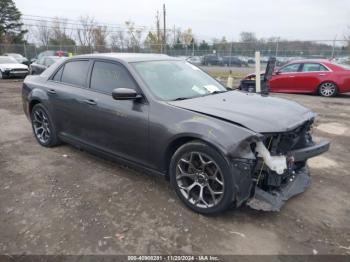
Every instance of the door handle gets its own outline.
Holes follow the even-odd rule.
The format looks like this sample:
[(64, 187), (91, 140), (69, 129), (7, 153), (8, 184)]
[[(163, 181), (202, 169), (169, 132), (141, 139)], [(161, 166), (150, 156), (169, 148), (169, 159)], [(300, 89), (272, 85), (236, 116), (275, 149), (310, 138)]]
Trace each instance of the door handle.
[(97, 105), (96, 101), (95, 101), (91, 99), (87, 99), (82, 101), (85, 103), (91, 105)]
[(46, 93), (51, 94), (57, 94), (55, 90), (54, 89), (50, 89), (46, 91), (48, 92)]
[(293, 78), (296, 76), (293, 75), (288, 77)]
[(323, 73), (320, 73), (319, 76), (325, 76), (327, 74)]

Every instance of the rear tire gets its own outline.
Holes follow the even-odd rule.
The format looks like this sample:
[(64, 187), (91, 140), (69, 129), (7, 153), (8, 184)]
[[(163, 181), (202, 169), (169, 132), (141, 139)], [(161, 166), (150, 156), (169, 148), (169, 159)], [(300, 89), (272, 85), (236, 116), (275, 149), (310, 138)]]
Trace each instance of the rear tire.
[(36, 139), (40, 145), (47, 147), (52, 147), (57, 145), (61, 143), (60, 142), (57, 136), (57, 133), (47, 109), (41, 104), (40, 103), (35, 105), (32, 109), (31, 114), (31, 120), (33, 132)]
[(229, 165), (222, 155), (210, 146), (200, 141), (194, 141), (185, 144), (178, 148), (171, 159), (169, 170), (170, 177), (170, 181), (178, 197), (192, 210), (201, 214), (210, 215), (222, 212), (228, 208), (233, 201), (234, 193), (234, 188), (233, 175)]
[(318, 89), (318, 93), (320, 96), (327, 97), (332, 97), (337, 95), (338, 93), (338, 89), (337, 85), (332, 82), (325, 82), (321, 84)]

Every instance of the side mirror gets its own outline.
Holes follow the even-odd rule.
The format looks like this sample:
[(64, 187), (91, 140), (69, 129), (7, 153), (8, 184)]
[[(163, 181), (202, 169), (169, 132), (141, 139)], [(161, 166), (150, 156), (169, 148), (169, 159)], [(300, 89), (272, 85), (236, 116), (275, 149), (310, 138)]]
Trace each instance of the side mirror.
[(280, 73), (279, 69), (278, 71), (277, 69), (274, 73), (275, 75), (279, 75)]
[(135, 91), (134, 89), (126, 88), (117, 88), (112, 91), (112, 97), (116, 100), (133, 100), (140, 99), (142, 96)]
[(32, 58), (30, 61), (30, 63), (33, 63), (37, 61), (37, 59), (36, 58)]

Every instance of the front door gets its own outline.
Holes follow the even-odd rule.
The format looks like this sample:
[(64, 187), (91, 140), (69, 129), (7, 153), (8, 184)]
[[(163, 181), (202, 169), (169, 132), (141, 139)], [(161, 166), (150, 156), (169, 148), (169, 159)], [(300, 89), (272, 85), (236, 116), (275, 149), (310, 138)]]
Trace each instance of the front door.
[(281, 68), (276, 74), (272, 76), (272, 78), (269, 83), (270, 89), (273, 92), (294, 92), (295, 86), (295, 78), (299, 72), (301, 65), (300, 63), (296, 63), (294, 64), (290, 64), (286, 66)]
[(84, 98), (92, 104), (86, 104), (85, 108), (84, 131), (83, 139), (96, 147), (129, 160), (135, 161), (143, 164), (147, 164), (148, 154), (148, 120), (149, 106), (145, 99), (137, 100), (115, 100), (112, 96), (112, 91), (117, 88), (130, 88), (134, 89), (139, 93), (141, 92), (126, 68), (122, 65), (116, 62), (104, 61), (95, 61), (92, 67), (89, 94)]

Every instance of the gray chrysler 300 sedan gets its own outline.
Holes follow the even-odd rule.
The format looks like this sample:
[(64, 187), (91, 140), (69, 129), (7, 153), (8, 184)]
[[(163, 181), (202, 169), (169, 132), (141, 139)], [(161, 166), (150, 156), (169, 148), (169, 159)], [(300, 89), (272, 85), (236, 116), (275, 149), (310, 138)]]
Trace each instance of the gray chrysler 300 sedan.
[(29, 76), (24, 80), (22, 93), (24, 110), (31, 122), (35, 137), (42, 146), (51, 147), (65, 142), (99, 155), (139, 168), (147, 172), (161, 175), (169, 179), (180, 199), (194, 211), (205, 214), (217, 213), (231, 206), (237, 207), (246, 204), (253, 208), (263, 210), (279, 210), (286, 200), (306, 190), (311, 181), (306, 162), (308, 158), (318, 155), (328, 150), (329, 142), (313, 143), (310, 131), (314, 120), (315, 114), (308, 109), (294, 102), (277, 98), (246, 93), (228, 89), (197, 67), (187, 62), (164, 55), (148, 54), (97, 54), (78, 56), (64, 60), (55, 64), (38, 76)]

